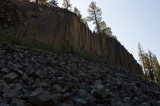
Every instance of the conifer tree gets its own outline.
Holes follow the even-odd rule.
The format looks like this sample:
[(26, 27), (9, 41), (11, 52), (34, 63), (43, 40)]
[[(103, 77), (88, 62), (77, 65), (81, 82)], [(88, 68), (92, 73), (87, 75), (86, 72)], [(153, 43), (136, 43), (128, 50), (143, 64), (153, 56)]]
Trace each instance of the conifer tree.
[(160, 66), (157, 58), (156, 55), (153, 55), (153, 66), (155, 70), (156, 75), (156, 79), (157, 83), (160, 83)]
[(93, 24), (96, 24), (96, 29), (98, 33), (99, 31), (99, 34), (101, 30), (100, 29), (100, 25), (99, 24), (102, 20), (102, 12), (100, 8), (96, 6), (96, 3), (95, 2), (91, 2), (91, 4), (89, 6), (88, 10), (89, 16), (87, 17), (87, 21), (93, 21)]
[(141, 64), (145, 74), (146, 74), (148, 73), (144, 70), (146, 70), (144, 56), (145, 56), (144, 53), (143, 49), (140, 43), (138, 43), (138, 50), (139, 60)]
[[(100, 21), (99, 24), (100, 32), (107, 34), (106, 35), (111, 37), (112, 36), (112, 32), (110, 27), (107, 27), (106, 23), (104, 22), (106, 21)], [(96, 27), (95, 29), (97, 29)]]
[(149, 55), (146, 53), (143, 54), (143, 58), (144, 60), (143, 61), (144, 65), (143, 63), (144, 67), (145, 74), (148, 80), (149, 78), (150, 80), (150, 75), (149, 77), (150, 71), (150, 64)]
[(155, 82), (160, 83), (160, 65), (157, 59), (156, 55), (155, 55), (150, 51), (147, 52), (149, 53), (144, 53), (144, 52), (140, 44), (140, 42), (138, 45), (139, 59), (142, 65), (143, 69), (145, 73), (145, 75), (147, 79), (152, 81)]
[(79, 10), (75, 7), (74, 8), (73, 12), (77, 14), (76, 15), (80, 18), (82, 18), (82, 16)]
[(57, 0), (49, 0), (49, 4), (54, 7), (58, 7), (58, 3)]
[(150, 76), (152, 81), (155, 82), (156, 76), (155, 67), (154, 69), (153, 63), (154, 65), (153, 60), (153, 53), (149, 50), (148, 52), (149, 56), (150, 68), (149, 73), (150, 71)]
[(38, 6), (38, 0), (35, 1)]
[(72, 5), (70, 4), (70, 0), (63, 0), (63, 7), (68, 10), (71, 10)]
[(85, 18), (81, 18), (81, 22), (83, 23), (88, 27), (87, 19)]

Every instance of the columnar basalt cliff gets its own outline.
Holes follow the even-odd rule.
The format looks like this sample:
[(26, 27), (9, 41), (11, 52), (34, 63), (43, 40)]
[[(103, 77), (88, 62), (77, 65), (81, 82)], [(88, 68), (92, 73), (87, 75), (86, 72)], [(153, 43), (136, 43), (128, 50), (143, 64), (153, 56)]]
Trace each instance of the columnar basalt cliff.
[[(24, 20), (23, 24), (20, 29), (17, 33), (21, 36), (25, 37), (28, 39), (35, 39), (40, 41), (44, 43), (51, 44), (56, 48), (57, 48), (70, 51), (70, 52), (74, 52), (82, 55), (86, 55), (91, 56), (98, 60), (103, 61), (110, 65), (118, 67), (122, 69), (128, 70), (136, 74), (142, 74), (142, 71), (140, 66), (129, 52), (116, 40), (112, 38), (106, 36), (102, 34), (97, 35), (97, 34), (92, 33), (89, 28), (85, 26), (77, 16), (73, 13), (66, 10), (60, 8), (56, 8), (38, 7), (33, 11), (34, 3), (28, 3), (24, 4), (23, 2), (24, 5), (20, 7), (19, 6), (19, 10), (15, 10), (16, 12), (18, 11), (17, 18), (18, 16), (18, 20)], [(23, 13), (23, 16), (18, 14), (20, 14)], [(4, 4), (5, 3), (1, 3), (0, 5)]]

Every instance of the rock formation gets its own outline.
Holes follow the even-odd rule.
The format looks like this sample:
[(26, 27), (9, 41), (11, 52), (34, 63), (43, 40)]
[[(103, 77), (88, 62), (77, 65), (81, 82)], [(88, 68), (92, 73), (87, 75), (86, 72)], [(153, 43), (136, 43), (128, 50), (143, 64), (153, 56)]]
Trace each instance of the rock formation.
[[(12, 11), (4, 12), (1, 14), (10, 14), (12, 13), (15, 15), (4, 15), (5, 19), (9, 19), (5, 17), (12, 17), (10, 18), (15, 20), (10, 22), (17, 20), (17, 22), (21, 24), (20, 25), (16, 34), (20, 34), (19, 35), (31, 40), (35, 39), (45, 43), (48, 43), (54, 46), (54, 48), (65, 50), (79, 54), (87, 56), (90, 56), (97, 60), (101, 61), (106, 62), (106, 63), (137, 74), (141, 75), (142, 71), (141, 67), (133, 57), (118, 41), (114, 39), (101, 34), (100, 35), (96, 35), (91, 32), (88, 27), (85, 26), (75, 14), (66, 10), (59, 8), (53, 8), (40, 6), (38, 7), (33, 3), (25, 2), (27, 3), (17, 2), (16, 1), (16, 6), (11, 6), (13, 7)], [(2, 21), (1, 23), (2, 25), (9, 24), (8, 21)], [(4, 6), (6, 2), (5, 1), (1, 2), (0, 0), (0, 6)], [(16, 17), (18, 19), (13, 19)], [(3, 19), (2, 15), (1, 16)]]

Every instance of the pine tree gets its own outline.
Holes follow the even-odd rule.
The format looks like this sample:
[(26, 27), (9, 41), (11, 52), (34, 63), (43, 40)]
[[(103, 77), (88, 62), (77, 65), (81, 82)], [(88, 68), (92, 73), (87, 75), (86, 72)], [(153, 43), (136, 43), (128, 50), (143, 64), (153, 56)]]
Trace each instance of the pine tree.
[(106, 34), (106, 35), (111, 37), (112, 36), (112, 32), (110, 27), (107, 27), (106, 23), (104, 22), (106, 21), (100, 21), (99, 24), (100, 30), (101, 32)]
[(87, 17), (87, 21), (93, 21), (93, 24), (96, 24), (96, 28), (97, 32), (101, 33), (100, 32), (100, 27), (99, 22), (101, 22), (102, 18), (102, 12), (100, 8), (98, 7), (97, 7), (95, 2), (91, 2), (91, 4), (89, 6), (88, 10), (89, 16)]
[(76, 15), (80, 18), (82, 18), (82, 15), (81, 15), (79, 10), (75, 7), (74, 6), (74, 10), (73, 10), (75, 14), (76, 12)]
[(71, 10), (72, 5), (70, 4), (70, 0), (63, 0), (63, 7), (68, 10)]
[(88, 27), (87, 19), (85, 18), (81, 18), (81, 22), (83, 23)]
[(145, 58), (144, 60), (145, 55), (142, 47), (140, 43), (138, 43), (138, 50), (139, 60), (141, 64), (144, 71), (145, 75), (147, 75), (145, 64)]
[(151, 68), (150, 70), (150, 64), (149, 55), (147, 53), (143, 53), (145, 54), (141, 54), (143, 55), (143, 59), (145, 59), (143, 61), (144, 65), (143, 63), (144, 67), (145, 74), (147, 78), (148, 79), (150, 80), (150, 76), (149, 76)]
[(160, 66), (157, 58), (156, 55), (153, 55), (153, 66), (155, 70), (156, 75), (156, 79), (157, 83), (160, 83)]
[(38, 6), (38, 0), (35, 1)]
[(50, 0), (49, 3), (50, 5), (54, 7), (58, 7), (58, 3), (57, 0)]
[(36, 0), (36, 3), (41, 4), (45, 4), (48, 0)]

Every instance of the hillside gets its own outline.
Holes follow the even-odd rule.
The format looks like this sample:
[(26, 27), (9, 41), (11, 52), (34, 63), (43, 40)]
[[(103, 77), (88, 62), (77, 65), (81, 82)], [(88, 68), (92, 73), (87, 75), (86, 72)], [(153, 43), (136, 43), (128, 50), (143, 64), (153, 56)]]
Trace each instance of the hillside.
[(141, 67), (133, 57), (120, 42), (115, 39), (106, 36), (102, 34), (98, 34), (92, 33), (88, 27), (84, 24), (81, 21), (74, 13), (64, 9), (56, 7), (56, 8), (44, 6), (38, 6), (34, 3), (29, 2), (25, 2), (22, 0), (1, 0), (0, 3), (0, 73), (0, 106), (160, 106), (160, 87), (155, 83), (149, 81), (142, 77), (142, 72), (143, 74)]
[(85, 60), (82, 58), (77, 57), (71, 54), (58, 54), (51, 52), (39, 50), (35, 50), (23, 47), (17, 46), (12, 45), (8, 43), (0, 42), (0, 91), (1, 95), (0, 100), (0, 106), (8, 105), (15, 106), (55, 106), (93, 106), (129, 106), (133, 105), (140, 106), (160, 106), (160, 88), (156, 84), (147, 81), (140, 76), (136, 76), (127, 72), (123, 70), (112, 67), (105, 64)]

